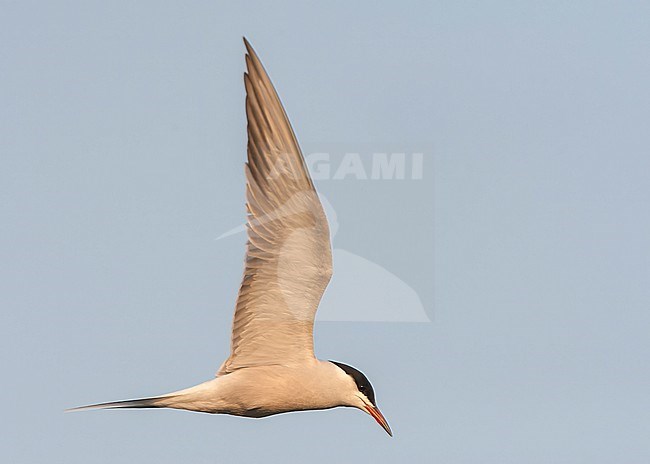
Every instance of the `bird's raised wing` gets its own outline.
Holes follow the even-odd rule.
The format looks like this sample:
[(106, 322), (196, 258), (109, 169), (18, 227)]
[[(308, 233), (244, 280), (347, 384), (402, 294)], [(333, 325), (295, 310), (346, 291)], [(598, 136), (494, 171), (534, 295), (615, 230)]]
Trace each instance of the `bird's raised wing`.
[(263, 365), (285, 364), (313, 358), (313, 322), (318, 305), (332, 274), (332, 263), (329, 226), (289, 121), (277, 94), (259, 59), (248, 42), (244, 39), (248, 53), (246, 57), (247, 71), (244, 76), (246, 91), (246, 111), (248, 123), (248, 160), (246, 164), (248, 225), (248, 239), (244, 275), (238, 297), (233, 321), (230, 357), (223, 363), (217, 375), (224, 375), (241, 368)]

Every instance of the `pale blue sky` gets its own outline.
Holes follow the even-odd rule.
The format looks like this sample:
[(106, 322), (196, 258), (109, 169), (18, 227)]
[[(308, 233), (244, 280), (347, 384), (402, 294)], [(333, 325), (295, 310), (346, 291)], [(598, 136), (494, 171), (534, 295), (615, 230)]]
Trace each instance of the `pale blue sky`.
[[(294, 2), (179, 2), (9, 1), (0, 1), (0, 300), (3, 409), (0, 452), (3, 463), (133, 463), (315, 462), (568, 463), (650, 463), (650, 216), (650, 60), (650, 7), (647, 2), (328, 2), (328, 6)], [(245, 135), (242, 34), (249, 37), (275, 81), (305, 153), (400, 152), (424, 154), (423, 180), (398, 181), (321, 180), (317, 186), (335, 208), (340, 227), (334, 245), (380, 265), (414, 288), (432, 323), (322, 322), (316, 326), (317, 355), (355, 365), (367, 374), (396, 436), (391, 440), (366, 414), (347, 409), (284, 415), (258, 420), (167, 411), (107, 411), (63, 415), (64, 408), (92, 402), (150, 396), (210, 379), (227, 353), (230, 322), (243, 259), (243, 236), (213, 239), (243, 221)], [(363, 296), (349, 294), (355, 305), (363, 305)]]

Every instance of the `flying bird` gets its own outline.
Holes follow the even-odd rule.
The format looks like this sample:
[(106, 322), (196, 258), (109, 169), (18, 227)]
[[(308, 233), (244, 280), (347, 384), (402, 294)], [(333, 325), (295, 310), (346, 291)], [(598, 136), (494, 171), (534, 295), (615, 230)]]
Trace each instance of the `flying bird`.
[(200, 412), (260, 418), (285, 412), (350, 407), (359, 409), (369, 414), (392, 436), (391, 428), (377, 406), (373, 387), (362, 372), (343, 363), (316, 359), (313, 348), (313, 329), (315, 314), (324, 291), (332, 275), (332, 261), (329, 226), (321, 204), (285, 110), (261, 62), (245, 37), (247, 70), (244, 74), (248, 139), (246, 173), (247, 241), (244, 274), (237, 299), (232, 328), (230, 356), (222, 364), (214, 378), (196, 386), (155, 397), (97, 404), (72, 409), (68, 411), (123, 408), (171, 408)]

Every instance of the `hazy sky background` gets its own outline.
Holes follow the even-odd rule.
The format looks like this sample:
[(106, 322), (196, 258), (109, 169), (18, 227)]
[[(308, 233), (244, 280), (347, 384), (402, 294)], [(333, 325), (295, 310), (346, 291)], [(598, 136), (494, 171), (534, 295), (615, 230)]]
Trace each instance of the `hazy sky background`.
[[(577, 463), (650, 463), (650, 152), (650, 5), (646, 2), (414, 2), (390, 5), (377, 2), (328, 2), (330, 6), (279, 2), (169, 2), (9, 1), (0, 1), (0, 277), (3, 409), (0, 436), (3, 463), (154, 463), (306, 462)], [(154, 395), (210, 379), (227, 354), (233, 305), (242, 270), (244, 236), (213, 240), (243, 221), (245, 134), (242, 34), (252, 41), (276, 84), (305, 153), (424, 152), (424, 178), (419, 181), (319, 181), (318, 188), (335, 206), (340, 227), (334, 245), (381, 265), (416, 289), (432, 323), (318, 322), (316, 329), (317, 355), (355, 365), (368, 375), (396, 436), (391, 440), (369, 416), (352, 409), (292, 414), (257, 420), (170, 411), (105, 411), (64, 415), (64, 408), (94, 402)]]

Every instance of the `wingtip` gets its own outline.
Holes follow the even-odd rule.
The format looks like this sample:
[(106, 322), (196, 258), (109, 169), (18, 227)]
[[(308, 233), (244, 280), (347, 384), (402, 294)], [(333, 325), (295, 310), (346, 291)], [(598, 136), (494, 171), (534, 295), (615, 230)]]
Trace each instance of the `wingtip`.
[(254, 51), (250, 43), (246, 37), (244, 35), (242, 38), (247, 51), (249, 54), (253, 54), (254, 52)]
[(86, 410), (99, 409), (96, 404), (91, 406), (86, 406), (78, 407), (68, 408), (63, 411), (65, 413), (69, 413), (82, 411)]
[(113, 402), (111, 403), (102, 403), (83, 406), (70, 408), (64, 410), (64, 413), (68, 413), (86, 411), (102, 409), (107, 409), (113, 407), (120, 402)]

